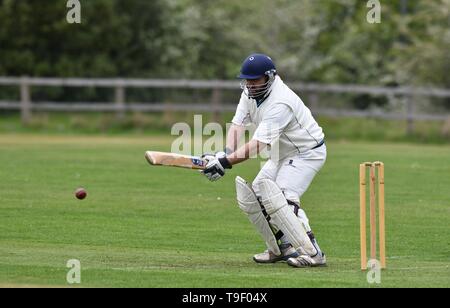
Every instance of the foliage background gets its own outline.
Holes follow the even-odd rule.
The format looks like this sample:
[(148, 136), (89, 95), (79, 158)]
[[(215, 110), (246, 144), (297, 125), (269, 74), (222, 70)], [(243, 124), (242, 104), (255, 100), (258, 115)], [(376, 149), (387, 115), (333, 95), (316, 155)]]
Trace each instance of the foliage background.
[(289, 80), (387, 85), (404, 84), (450, 86), (450, 57), (449, 0), (419, 1), (408, 1), (407, 11), (402, 15), (400, 0), (382, 1), (381, 24), (368, 24), (366, 1), (354, 0), (248, 0), (168, 0), (131, 0), (127, 1), (111, 0), (81, 1), (82, 24), (68, 24), (66, 20), (66, 1), (27, 1), (1, 0), (0, 7), (0, 75), (107, 77), (144, 77), (224, 79), (234, 78), (246, 54), (257, 51), (269, 54), (275, 59), (281, 73)]
[[(367, 1), (357, 0), (138, 0), (80, 0), (82, 24), (70, 24), (65, 20), (68, 10), (65, 0), (42, 0), (38, 1), (0, 0), (0, 76), (96, 77), (206, 79), (235, 79), (244, 58), (254, 51), (268, 54), (275, 60), (279, 72), (286, 81), (294, 81), (392, 86), (401, 85), (450, 88), (450, 0), (402, 0), (382, 1), (381, 24), (369, 24), (366, 19), (368, 11)], [(33, 101), (88, 102), (106, 102), (114, 99), (111, 89), (93, 88), (44, 88), (34, 87), (32, 95)], [(190, 90), (128, 89), (127, 97), (128, 102), (208, 102), (211, 97), (209, 91)], [(376, 97), (368, 95), (319, 96), (321, 104), (334, 107), (349, 106), (360, 109), (384, 107), (386, 111), (404, 108), (404, 102), (397, 98)], [(415, 102), (419, 111), (422, 107), (434, 113), (450, 109), (450, 99), (422, 99)], [(18, 89), (12, 87), (0, 87), (0, 99), (18, 100)], [(222, 99), (226, 103), (236, 103), (237, 91), (225, 92)]]

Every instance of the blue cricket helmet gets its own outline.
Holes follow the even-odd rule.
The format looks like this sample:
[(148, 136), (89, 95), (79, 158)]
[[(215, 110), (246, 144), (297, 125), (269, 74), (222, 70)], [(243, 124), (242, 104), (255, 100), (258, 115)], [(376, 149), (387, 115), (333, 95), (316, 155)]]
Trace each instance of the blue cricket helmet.
[(237, 78), (244, 79), (258, 79), (264, 76), (268, 76), (272, 75), (276, 73), (276, 69), (275, 65), (272, 60), (269, 56), (263, 54), (259, 54), (255, 53), (256, 54), (252, 54), (246, 58), (242, 65), (240, 74)]
[[(253, 54), (248, 56), (244, 62), (243, 62), (240, 74), (238, 78), (242, 79), (241, 84), (241, 88), (246, 96), (251, 99), (256, 99), (258, 107), (270, 94), (272, 92), (270, 91), (271, 87), (275, 80), (276, 73), (276, 69), (275, 65), (270, 57), (266, 55), (262, 54)], [(265, 83), (257, 85), (248, 81), (259, 79), (262, 77), (267, 77)]]

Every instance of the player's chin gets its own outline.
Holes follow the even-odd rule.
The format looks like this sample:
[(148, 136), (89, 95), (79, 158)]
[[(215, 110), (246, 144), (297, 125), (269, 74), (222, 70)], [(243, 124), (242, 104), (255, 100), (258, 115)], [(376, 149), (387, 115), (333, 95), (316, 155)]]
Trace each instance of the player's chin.
[(261, 95), (264, 92), (263, 89), (258, 88), (254, 88), (256, 89), (249, 90), (249, 96), (253, 97), (257, 97)]
[(249, 97), (253, 98), (257, 97), (258, 93), (257, 91), (249, 91)]

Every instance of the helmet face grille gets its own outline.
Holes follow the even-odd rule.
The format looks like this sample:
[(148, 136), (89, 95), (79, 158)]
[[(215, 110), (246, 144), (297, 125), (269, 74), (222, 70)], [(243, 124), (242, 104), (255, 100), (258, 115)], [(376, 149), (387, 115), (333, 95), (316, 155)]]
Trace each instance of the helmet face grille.
[(245, 79), (241, 81), (241, 88), (246, 96), (251, 99), (258, 99), (266, 97), (268, 92), (272, 85), (275, 79), (275, 72), (270, 72), (268, 75), (268, 80), (264, 84), (258, 85), (250, 85), (248, 84), (248, 80)]

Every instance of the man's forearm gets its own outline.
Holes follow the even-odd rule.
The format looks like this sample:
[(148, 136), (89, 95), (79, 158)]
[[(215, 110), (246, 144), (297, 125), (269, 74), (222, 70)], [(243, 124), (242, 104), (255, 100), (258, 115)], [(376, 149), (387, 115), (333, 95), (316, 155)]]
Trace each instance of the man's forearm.
[(234, 165), (240, 163), (261, 152), (266, 146), (267, 145), (256, 140), (251, 140), (250, 142), (241, 147), (233, 153), (225, 158), (231, 163), (229, 164)]
[(245, 127), (232, 124), (228, 133), (226, 142), (226, 146), (225, 151), (227, 155), (229, 155), (235, 152), (238, 148), (239, 143), (245, 130)]

